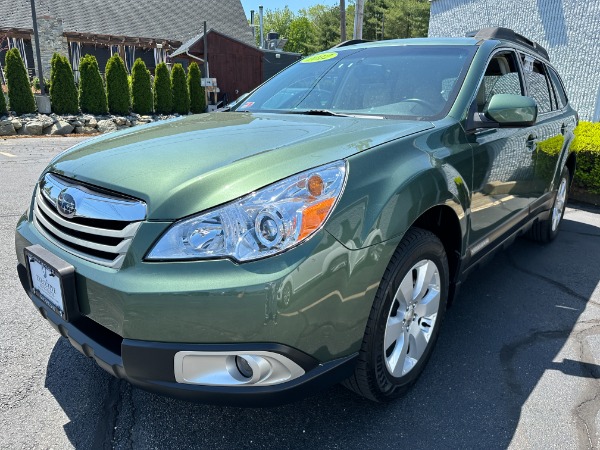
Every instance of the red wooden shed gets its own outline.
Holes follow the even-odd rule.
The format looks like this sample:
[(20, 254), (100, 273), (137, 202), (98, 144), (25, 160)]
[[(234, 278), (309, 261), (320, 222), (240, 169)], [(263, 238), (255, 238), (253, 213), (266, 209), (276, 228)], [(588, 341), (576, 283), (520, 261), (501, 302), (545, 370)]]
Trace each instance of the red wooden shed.
[[(228, 101), (232, 101), (242, 94), (251, 90), (262, 83), (263, 66), (263, 52), (259, 49), (214, 30), (207, 30), (208, 64), (210, 78), (216, 78), (220, 93), (220, 97), (226, 94)], [(184, 58), (198, 63), (203, 72), (204, 52), (204, 32), (186, 42), (178, 49), (169, 56), (173, 59)], [(203, 73), (202, 77), (207, 76)]]

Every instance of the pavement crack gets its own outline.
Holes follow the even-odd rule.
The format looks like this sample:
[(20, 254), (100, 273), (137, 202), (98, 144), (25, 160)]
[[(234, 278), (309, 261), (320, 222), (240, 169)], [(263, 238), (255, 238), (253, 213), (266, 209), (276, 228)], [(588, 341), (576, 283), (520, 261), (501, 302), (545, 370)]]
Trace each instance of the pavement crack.
[(573, 413), (578, 420), (582, 425), (579, 429), (579, 435), (580, 445), (596, 450), (600, 447), (600, 439), (596, 427), (596, 418), (600, 410), (600, 366), (590, 362), (595, 362), (595, 358), (587, 342), (586, 338), (600, 334), (600, 325), (596, 324), (576, 334), (576, 340), (579, 346), (579, 358), (581, 371), (586, 374), (589, 379), (589, 388), (583, 393), (589, 393), (590, 395), (583, 398), (574, 409)]
[(566, 341), (570, 335), (571, 329), (565, 330), (533, 330), (526, 336), (516, 341), (504, 345), (500, 351), (500, 357), (501, 363), (505, 376), (505, 382), (509, 389), (515, 394), (521, 397), (525, 395), (518, 377), (517, 371), (514, 366), (513, 361), (519, 351), (535, 343), (536, 341), (558, 339)]
[(119, 415), (121, 400), (121, 381), (116, 378), (111, 378), (108, 385), (107, 394), (102, 405), (102, 413), (94, 434), (93, 443), (91, 448), (98, 449), (111, 449), (115, 431), (116, 423)]
[(507, 252), (507, 258), (511, 266), (515, 269), (521, 272), (546, 282), (554, 286), (563, 292), (573, 297), (586, 303), (592, 303), (598, 305), (592, 300), (584, 296), (573, 290), (564, 284), (544, 275), (535, 272), (521, 266), (515, 260), (510, 252)]

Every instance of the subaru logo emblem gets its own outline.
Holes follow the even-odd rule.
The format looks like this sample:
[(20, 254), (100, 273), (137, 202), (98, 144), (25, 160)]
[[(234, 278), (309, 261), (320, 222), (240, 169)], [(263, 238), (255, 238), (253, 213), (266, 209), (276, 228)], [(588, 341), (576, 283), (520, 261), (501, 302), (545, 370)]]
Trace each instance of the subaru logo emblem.
[(71, 218), (75, 216), (76, 210), (76, 205), (75, 200), (72, 195), (67, 192), (66, 188), (59, 193), (57, 200), (57, 208), (60, 214), (67, 218)]

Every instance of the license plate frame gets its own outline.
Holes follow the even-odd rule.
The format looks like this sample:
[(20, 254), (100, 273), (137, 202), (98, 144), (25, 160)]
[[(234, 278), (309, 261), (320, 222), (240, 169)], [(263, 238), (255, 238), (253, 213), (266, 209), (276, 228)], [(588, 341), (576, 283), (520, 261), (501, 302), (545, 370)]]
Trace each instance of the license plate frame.
[(39, 245), (32, 245), (24, 249), (27, 269), (29, 276), (30, 292), (43, 302), (45, 306), (67, 322), (73, 320), (78, 314), (75, 284), (75, 268), (63, 260)]

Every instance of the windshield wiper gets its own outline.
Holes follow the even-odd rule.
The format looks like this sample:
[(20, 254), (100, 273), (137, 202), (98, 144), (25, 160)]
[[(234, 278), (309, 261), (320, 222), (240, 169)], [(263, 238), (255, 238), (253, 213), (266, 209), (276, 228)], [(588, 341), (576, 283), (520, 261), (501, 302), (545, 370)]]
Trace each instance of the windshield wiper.
[(290, 111), (289, 114), (315, 115), (325, 116), (346, 117), (376, 119), (384, 119), (384, 116), (376, 115), (347, 114), (334, 112), (330, 110), (324, 109), (310, 109), (312, 110)]
[(310, 109), (312, 110), (307, 110), (291, 111), (288, 113), (293, 114), (312, 115), (331, 116), (345, 117), (349, 117), (351, 116), (347, 114), (337, 113), (330, 110), (324, 109)]

